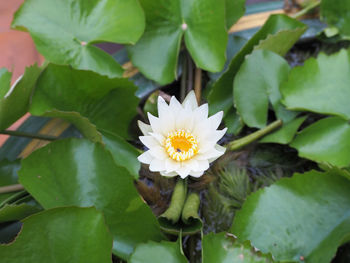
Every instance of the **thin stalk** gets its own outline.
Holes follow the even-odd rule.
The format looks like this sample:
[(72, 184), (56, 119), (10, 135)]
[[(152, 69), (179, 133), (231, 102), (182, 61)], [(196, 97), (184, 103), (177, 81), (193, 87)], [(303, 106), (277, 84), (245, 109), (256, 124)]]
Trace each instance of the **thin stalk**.
[(183, 101), (186, 95), (187, 86), (186, 88), (187, 82), (187, 55), (184, 55), (183, 58), (182, 65), (182, 69), (181, 84), (180, 97), (181, 101)]
[(4, 201), (0, 203), (0, 208), (4, 206), (5, 204), (9, 204), (12, 203), (28, 194), (27, 191), (23, 190), (23, 191), (18, 192), (12, 195), (8, 198), (4, 200)]
[(4, 131), (0, 131), (0, 134), (3, 134), (12, 136), (23, 137), (35, 139), (50, 141), (53, 141), (58, 139), (57, 137), (48, 135), (40, 134), (35, 134), (24, 132), (8, 130), (2, 130)]
[(194, 93), (195, 92), (198, 104), (200, 104), (201, 96), (202, 77), (202, 70), (200, 68), (196, 68), (195, 71), (194, 89)]
[(292, 17), (296, 19), (297, 19), (305, 15), (311, 11), (313, 9), (319, 6), (321, 2), (319, 1), (315, 2), (314, 2), (307, 6), (303, 9), (300, 11), (296, 13), (291, 16)]
[(20, 184), (13, 184), (15, 185), (11, 185), (0, 187), (0, 194), (15, 192), (24, 190), (24, 187)]
[(186, 51), (187, 55), (188, 66), (187, 71), (188, 71), (187, 84), (187, 93), (189, 93), (193, 88), (193, 62), (191, 57), (189, 53), (187, 52)]
[(281, 120), (277, 120), (275, 121), (264, 128), (257, 131), (249, 135), (239, 139), (231, 142), (227, 144), (227, 149), (231, 151), (237, 150), (257, 140), (271, 132), (282, 126), (283, 122)]

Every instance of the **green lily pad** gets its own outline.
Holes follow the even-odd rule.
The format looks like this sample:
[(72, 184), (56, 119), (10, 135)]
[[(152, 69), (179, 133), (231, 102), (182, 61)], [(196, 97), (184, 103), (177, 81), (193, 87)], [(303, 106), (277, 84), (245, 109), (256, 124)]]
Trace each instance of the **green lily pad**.
[(50, 262), (54, 259), (55, 262), (75, 262), (79, 263), (92, 262), (99, 262), (104, 263), (111, 262), (111, 256), (112, 238), (104, 222), (103, 215), (94, 208), (84, 208), (68, 207), (66, 208), (58, 208), (49, 210), (29, 217), (23, 220), (23, 226), (20, 233), (14, 242), (7, 245), (0, 245), (1, 260), (8, 263), (14, 263), (25, 262), (29, 263), (46, 262)]
[(340, 31), (338, 32), (346, 38), (350, 38), (350, 19), (349, 15), (350, 9), (350, 1), (346, 0), (322, 0), (320, 8), (322, 20), (327, 23), (329, 27), (334, 27)]
[(299, 156), (318, 162), (325, 162), (340, 167), (345, 167), (350, 165), (350, 124), (341, 118), (337, 117), (329, 117), (312, 124), (306, 128), (294, 139), (290, 145), (298, 150)]
[(126, 168), (132, 176), (136, 179), (139, 177), (140, 163), (137, 158), (141, 153), (133, 146), (127, 142), (122, 138), (116, 135), (112, 134), (104, 133), (103, 136), (103, 142), (106, 147), (106, 149), (110, 151), (115, 162), (118, 165)]
[(109, 55), (100, 49), (94, 46), (95, 43), (102, 42), (110, 42), (134, 44), (141, 36), (145, 28), (144, 14), (138, 0), (131, 0), (127, 1), (121, 0), (92, 0), (88, 1), (82, 0), (69, 0), (65, 1), (47, 0), (26, 0), (15, 14), (12, 24), (12, 28), (20, 30), (28, 31), (31, 35), (39, 52), (48, 60), (54, 63), (62, 65), (70, 65), (76, 69), (91, 70), (102, 75), (106, 75), (112, 78), (122, 76), (123, 70), (119, 64)]
[[(38, 80), (36, 88), (32, 98), (32, 103), (30, 109), (31, 114), (39, 116), (59, 117), (71, 122), (87, 137), (94, 141), (99, 141), (101, 137), (96, 130), (108, 131), (127, 138), (129, 122), (136, 114), (136, 109), (139, 99), (134, 95), (136, 88), (129, 80), (116, 78), (112, 79), (102, 76), (90, 71), (75, 70), (67, 66), (61, 66), (50, 64), (43, 72)], [(90, 122), (97, 127), (91, 126)]]
[(293, 68), (289, 76), (288, 81), (281, 86), (281, 92), (283, 96), (283, 102), (288, 108), (298, 110), (305, 110), (325, 114), (336, 115), (348, 120), (350, 119), (350, 104), (347, 102), (350, 95), (350, 90), (348, 84), (350, 81), (350, 50), (342, 50), (330, 56), (321, 53), (317, 58), (311, 58), (307, 60), (303, 66)]
[(113, 252), (126, 260), (137, 245), (149, 240), (160, 241), (163, 237), (156, 219), (149, 208), (141, 199), (133, 183), (133, 178), (125, 168), (117, 166), (111, 154), (99, 143), (95, 143), (82, 139), (67, 139), (54, 142), (36, 151), (22, 161), (22, 167), (19, 172), (20, 181), (27, 191), (46, 209), (61, 206), (68, 206), (73, 205), (85, 207), (92, 206), (103, 212), (108, 226), (114, 238), (113, 247)]
[(241, 118), (249, 127), (262, 128), (266, 126), (267, 122), (269, 103), (271, 103), (276, 113), (277, 118), (287, 122), (294, 118), (296, 114), (292, 112), (287, 112), (281, 104), (280, 102), (281, 96), (279, 89), (281, 83), (287, 79), (290, 67), (284, 59), (275, 53), (267, 50), (256, 50), (250, 55), (245, 60), (238, 71), (234, 80), (234, 103)]
[[(128, 49), (130, 57), (134, 65), (148, 78), (156, 81), (162, 84), (171, 83), (177, 76), (177, 67), (178, 57), (183, 36), (185, 44), (195, 63), (199, 67), (208, 71), (219, 71), (223, 68), (225, 61), (225, 53), (228, 36), (227, 36), (225, 16), (225, 0), (178, 1), (180, 0), (169, 1), (163, 0), (158, 1), (148, 0), (139, 0), (146, 14), (146, 27), (145, 32), (135, 46), (130, 46)], [(231, 18), (235, 11), (231, 8), (230, 10)], [(237, 9), (236, 12), (240, 13), (241, 9)]]
[(133, 263), (162, 263), (166, 262), (173, 263), (186, 263), (188, 262), (182, 251), (180, 241), (176, 242), (169, 242), (163, 241), (160, 243), (150, 241), (145, 244), (141, 244), (137, 246), (134, 252), (131, 256), (128, 262)]
[(11, 73), (3, 73), (0, 77), (0, 130), (3, 130), (7, 128), (21, 117), (28, 111), (30, 98), (35, 84), (42, 70), (36, 65), (27, 68), (22, 78), (18, 81), (10, 88), (9, 84), (10, 84)]
[(226, 0), (226, 25), (227, 29), (231, 29), (229, 28), (234, 25), (238, 20), (239, 18), (243, 16), (245, 12), (245, 8), (246, 0), (233, 0), (235, 1), (230, 0)]
[(271, 255), (265, 255), (260, 252), (256, 251), (248, 242), (240, 243), (235, 238), (224, 233), (219, 233), (217, 234), (211, 233), (204, 236), (202, 241), (203, 259), (203, 263), (211, 263), (216, 262), (227, 263), (231, 262), (254, 263), (270, 263), (274, 262), (272, 259)]
[(304, 174), (297, 174), (290, 178), (283, 178), (272, 186), (259, 190), (248, 197), (242, 208), (236, 215), (230, 231), (241, 240), (250, 240), (252, 245), (263, 252), (271, 252), (276, 261), (281, 261), (329, 263), (335, 254), (338, 246), (349, 240), (350, 234), (350, 181), (337, 173), (323, 173), (312, 171)]
[[(306, 30), (306, 26), (302, 23), (285, 15), (271, 15), (262, 28), (252, 37), (232, 60), (227, 70), (218, 80), (213, 86), (208, 98), (211, 114), (222, 110), (226, 112), (233, 106), (233, 92), (232, 87), (235, 76), (244, 60), (246, 55), (250, 54), (255, 49), (259, 48), (260, 41), (269, 37), (269, 35), (276, 35), (276, 39), (280, 41), (272, 42), (270, 46), (263, 45), (264, 49), (276, 52), (282, 50), (278, 47), (282, 44), (286, 46), (279, 55), (284, 56), (286, 53)], [(278, 34), (284, 34), (285, 38), (277, 38)]]
[(12, 73), (10, 72), (5, 68), (1, 68), (0, 71), (0, 98), (3, 98), (9, 90), (10, 88)]
[(262, 143), (273, 143), (286, 144), (290, 143), (293, 139), (297, 131), (302, 123), (306, 120), (307, 116), (302, 116), (304, 117), (297, 118), (285, 124), (278, 130), (262, 138), (259, 142)]

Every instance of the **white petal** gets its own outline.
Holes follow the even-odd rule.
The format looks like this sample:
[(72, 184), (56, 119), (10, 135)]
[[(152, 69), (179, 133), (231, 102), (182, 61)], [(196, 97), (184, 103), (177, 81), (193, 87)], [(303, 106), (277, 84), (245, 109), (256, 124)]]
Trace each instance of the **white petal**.
[(152, 131), (151, 125), (146, 124), (139, 120), (138, 121), (138, 125), (141, 131), (144, 135), (149, 135), (150, 131), (151, 133)]
[(162, 176), (169, 177), (173, 177), (179, 175), (175, 172), (172, 172), (168, 173), (163, 171), (161, 172), (160, 172)]
[(190, 159), (184, 162), (184, 165), (188, 166), (190, 169), (190, 170), (194, 171), (203, 170), (199, 168), (199, 164), (197, 160), (193, 158), (191, 159)]
[(150, 151), (147, 151), (145, 152), (139, 156), (138, 155), (138, 159), (141, 163), (150, 164), (153, 159), (152, 154), (151, 156)]
[(216, 130), (219, 126), (222, 120), (223, 116), (223, 111), (221, 111), (219, 112), (214, 115), (210, 117), (209, 116), (209, 120), (211, 124), (211, 128)]
[(149, 153), (150, 151), (150, 153), (153, 157), (158, 159), (163, 160), (167, 158), (168, 158), (168, 157), (167, 153), (166, 153), (164, 148), (160, 146), (157, 146), (155, 147), (150, 148)]
[(196, 160), (198, 161), (199, 169), (199, 170), (204, 171), (208, 169), (209, 168), (209, 164), (208, 160)]
[(219, 141), (225, 134), (227, 130), (227, 128), (222, 129), (224, 130), (218, 130), (213, 133), (210, 135), (210, 139), (214, 141)]
[(160, 133), (162, 132), (161, 122), (160, 122), (159, 118), (158, 118), (154, 116), (148, 112), (148, 114), (147, 112), (148, 118), (150, 122), (151, 127), (153, 131), (153, 132)]
[(160, 117), (166, 115), (167, 115), (167, 114), (169, 110), (168, 108), (169, 108), (168, 104), (165, 101), (161, 96), (158, 96), (158, 101), (157, 105), (158, 109), (158, 116)]
[(204, 104), (199, 107), (195, 109), (194, 114), (196, 119), (199, 118), (197, 119), (203, 120), (207, 118), (208, 116), (208, 104)]
[(150, 171), (155, 172), (164, 171), (165, 167), (164, 161), (157, 159), (153, 159), (151, 162), (149, 167)]
[(219, 145), (217, 145), (215, 146), (216, 150), (220, 152), (220, 155), (213, 157), (208, 160), (209, 162), (210, 163), (214, 161), (225, 153), (226, 149), (226, 148)]
[(161, 145), (163, 145), (165, 138), (162, 134), (158, 133), (155, 133), (151, 132), (150, 135), (154, 137), (159, 143)]
[(140, 141), (148, 148), (151, 149), (153, 147), (159, 146), (159, 142), (152, 136), (139, 136)]
[[(194, 158), (197, 160), (207, 160), (216, 159), (222, 155), (223, 155), (226, 149), (226, 148), (221, 146), (217, 144), (215, 144), (212, 148), (207, 151), (203, 153), (198, 153)], [(209, 162), (211, 162), (210, 160)]]
[(184, 108), (193, 110), (197, 108), (198, 106), (197, 100), (195, 94), (193, 90), (189, 92), (184, 100), (182, 104), (184, 107)]
[(183, 166), (176, 170), (176, 171), (179, 175), (181, 178), (185, 178), (189, 175), (190, 169), (190, 168), (184, 165), (185, 166)]
[(171, 111), (175, 112), (183, 109), (182, 105), (180, 103), (176, 98), (175, 96), (172, 96), (170, 101), (169, 108)]
[(167, 173), (175, 171), (181, 167), (180, 163), (170, 158), (167, 158), (165, 161), (165, 169)]
[(197, 172), (191, 171), (190, 174), (190, 176), (197, 178), (198, 178), (203, 175), (204, 171)]
[(177, 111), (176, 120), (176, 129), (181, 129), (188, 130), (192, 131), (193, 127), (194, 120), (193, 119), (193, 115), (191, 111), (189, 110), (182, 110), (178, 112)]

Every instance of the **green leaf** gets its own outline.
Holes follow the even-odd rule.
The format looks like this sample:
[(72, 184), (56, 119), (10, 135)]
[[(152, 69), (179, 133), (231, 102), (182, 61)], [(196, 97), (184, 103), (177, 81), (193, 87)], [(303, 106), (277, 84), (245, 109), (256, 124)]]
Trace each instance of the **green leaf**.
[(136, 88), (131, 82), (126, 79), (120, 79), (116, 78), (112, 79), (102, 76), (90, 71), (85, 71), (75, 70), (67, 66), (61, 66), (50, 64), (38, 79), (37, 86), (33, 95), (31, 108), (30, 109), (31, 114), (41, 116), (59, 117), (71, 122), (87, 137), (95, 141), (99, 138), (95, 127), (91, 126), (90, 122), (96, 126), (98, 130), (105, 130), (114, 133), (123, 137), (128, 137), (128, 127), (131, 120), (136, 114), (136, 109), (138, 102), (138, 98), (134, 95)]
[(345, 167), (350, 165), (350, 124), (346, 121), (338, 117), (330, 117), (321, 120), (307, 127), (292, 141), (291, 146), (298, 150), (299, 156), (318, 162), (325, 162), (340, 167)]
[(242, 208), (236, 215), (231, 231), (241, 240), (250, 240), (253, 246), (264, 252), (271, 252), (274, 258), (279, 261), (315, 262), (320, 263), (329, 263), (336, 252), (338, 246), (349, 240), (350, 234), (350, 181), (342, 176), (335, 173), (323, 173), (312, 171), (304, 174), (297, 174), (290, 178), (284, 178), (268, 188), (261, 189), (248, 197)]
[(0, 98), (3, 98), (9, 90), (10, 88), (12, 73), (7, 71), (7, 69), (5, 68), (1, 68), (0, 71)]
[(116, 164), (126, 168), (132, 176), (136, 179), (139, 177), (140, 163), (137, 158), (141, 153), (137, 149), (127, 142), (122, 138), (116, 135), (111, 134), (103, 133), (103, 143), (106, 145), (106, 149), (110, 151)]
[(228, 30), (237, 22), (239, 18), (240, 18), (244, 15), (245, 11), (245, 4), (246, 0), (225, 0), (226, 4), (226, 26)]
[(31, 205), (24, 203), (22, 203), (18, 205), (7, 204), (3, 207), (0, 210), (0, 223), (4, 222), (20, 220), (30, 215), (38, 212), (42, 210), (36, 206)]
[(268, 50), (256, 50), (250, 55), (245, 60), (238, 71), (234, 80), (234, 103), (238, 112), (244, 121), (249, 127), (264, 128), (267, 122), (269, 103), (270, 102), (276, 112), (277, 118), (288, 121), (294, 118), (295, 113), (289, 112), (288, 114), (280, 103), (281, 95), (279, 89), (281, 83), (287, 79), (290, 68), (287, 62), (280, 56)]
[[(42, 70), (36, 65), (27, 68), (24, 74), (19, 81), (18, 81), (9, 89), (9, 81), (11, 74), (9, 73), (2, 74), (0, 77), (5, 82), (0, 83), (0, 131), (7, 128), (21, 117), (28, 111), (30, 98), (35, 84)], [(6, 90), (6, 93), (2, 92)]]
[(22, 161), (22, 167), (19, 173), (21, 183), (32, 196), (46, 209), (61, 206), (75, 205), (84, 207), (93, 206), (104, 213), (105, 218), (114, 239), (113, 246), (113, 252), (126, 260), (137, 244), (151, 240), (159, 241), (163, 238), (157, 221), (150, 209), (141, 199), (133, 184), (133, 178), (125, 168), (117, 166), (111, 154), (100, 144), (81, 139), (69, 139), (54, 142), (36, 151)]
[(165, 263), (163, 262), (172, 263), (186, 263), (188, 262), (186, 258), (183, 254), (180, 246), (180, 242), (166, 242), (164, 241), (160, 243), (150, 241), (145, 244), (141, 244), (137, 246), (134, 252), (131, 256), (128, 262), (133, 263)]
[(238, 135), (242, 129), (243, 129), (244, 125), (243, 121), (240, 115), (232, 108), (231, 108), (224, 117), (223, 119), (227, 128), (228, 128), (227, 133), (231, 134)]
[(95, 43), (102, 42), (110, 42), (134, 44), (141, 36), (145, 26), (143, 10), (137, 0), (92, 0), (88, 1), (82, 0), (68, 0), (64, 1), (48, 0), (26, 0), (20, 8), (15, 14), (12, 24), (12, 28), (22, 30), (29, 31), (39, 52), (44, 55), (46, 59), (54, 63), (62, 65), (70, 65), (76, 69), (91, 70), (103, 75), (111, 77), (121, 77), (123, 70), (119, 64), (110, 56), (100, 49), (94, 46)]
[(9, 263), (14, 263), (25, 262), (29, 263), (46, 262), (74, 262), (78, 263), (93, 262), (99, 262), (104, 263), (111, 262), (111, 256), (112, 238), (105, 225), (103, 215), (94, 208), (83, 208), (69, 207), (67, 208), (59, 208), (53, 209), (34, 215), (23, 220), (23, 226), (20, 233), (13, 243), (6, 245), (0, 245), (0, 252), (2, 261)]
[(225, 53), (228, 36), (225, 26), (225, 0), (203, 0), (197, 1), (193, 0), (185, 1), (176, 0), (172, 1), (161, 0), (156, 2), (152, 0), (140, 0), (141, 4), (144, 9), (146, 16), (146, 29), (144, 34), (135, 46), (130, 46), (128, 49), (133, 64), (148, 78), (156, 81), (162, 84), (171, 83), (177, 76), (177, 65), (181, 42), (183, 36), (187, 48), (197, 66), (208, 71), (219, 71), (223, 68), (225, 61)]
[[(18, 178), (17, 171), (19, 170), (20, 166), (20, 160), (15, 161), (11, 162), (5, 159), (5, 160), (0, 161), (0, 187), (2, 186), (6, 186), (19, 183), (18, 182)], [(2, 193), (4, 194), (0, 194), (0, 204), (7, 199), (13, 195), (13, 193)]]
[(284, 98), (283, 102), (289, 109), (304, 110), (326, 114), (336, 115), (349, 120), (350, 118), (350, 104), (347, 102), (350, 95), (350, 90), (348, 84), (350, 81), (350, 50), (343, 50), (330, 56), (321, 53), (317, 58), (311, 58), (307, 60), (303, 66), (293, 68), (289, 76), (288, 81), (281, 86), (281, 92)]
[(219, 233), (217, 234), (211, 233), (204, 236), (202, 241), (203, 259), (203, 263), (211, 263), (215, 262), (226, 263), (232, 262), (253, 263), (270, 263), (274, 262), (271, 257), (265, 255), (260, 252), (254, 250), (249, 243), (250, 242), (239, 243), (234, 237), (226, 235), (225, 233)]
[[(226, 112), (233, 106), (232, 92), (233, 94), (232, 87), (234, 78), (244, 60), (246, 55), (251, 53), (257, 44), (258, 46), (260, 41), (265, 39), (270, 35), (278, 35), (288, 31), (288, 37), (282, 39), (278, 38), (281, 42), (276, 42), (272, 45), (268, 47), (266, 45), (264, 48), (275, 52), (279, 50), (279, 45), (288, 43), (287, 47), (291, 48), (295, 42), (303, 33), (306, 29), (305, 25), (302, 23), (285, 15), (271, 15), (264, 25), (245, 45), (241, 50), (233, 59), (230, 64), (228, 69), (219, 79), (214, 85), (209, 95), (208, 99), (210, 106), (211, 114), (222, 110)], [(284, 56), (284, 53), (279, 53), (279, 55)]]
[(280, 129), (264, 137), (258, 142), (263, 143), (273, 143), (286, 144), (290, 143), (293, 139), (297, 131), (302, 123), (306, 120), (307, 116), (304, 116), (293, 120), (288, 123), (284, 124)]
[(350, 9), (350, 1), (348, 0), (322, 0), (320, 9), (321, 13), (321, 17), (323, 21), (327, 23), (329, 27), (336, 27), (339, 31), (340, 34), (349, 39), (350, 35), (350, 19), (349, 15)]

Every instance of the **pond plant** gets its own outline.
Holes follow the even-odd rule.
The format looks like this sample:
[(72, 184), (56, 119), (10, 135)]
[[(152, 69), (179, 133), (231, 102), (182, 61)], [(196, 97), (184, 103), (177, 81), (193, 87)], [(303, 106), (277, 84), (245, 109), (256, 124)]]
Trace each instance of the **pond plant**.
[[(350, 0), (326, 0), (294, 1), (304, 9), (293, 15), (273, 14), (260, 28), (231, 34), (230, 29), (245, 12), (245, 0), (59, 0), (25, 0), (14, 16), (11, 28), (29, 32), (38, 50), (45, 58), (43, 65), (31, 65), (11, 87), (11, 73), (4, 69), (0, 69), (0, 132), (12, 136), (0, 149), (0, 262), (8, 263), (67, 262), (128, 262), (132, 263), (187, 262), (308, 262), (313, 263), (350, 262), (350, 161), (350, 49)], [(122, 48), (112, 56), (103, 50), (101, 43), (122, 43)], [(16, 131), (7, 129), (28, 112), (32, 116)], [(310, 13), (313, 19), (304, 19)]]

